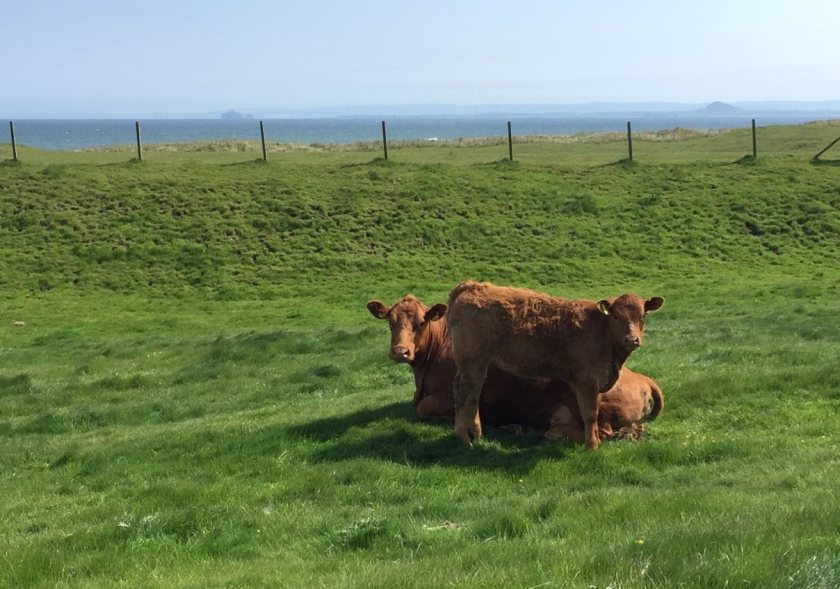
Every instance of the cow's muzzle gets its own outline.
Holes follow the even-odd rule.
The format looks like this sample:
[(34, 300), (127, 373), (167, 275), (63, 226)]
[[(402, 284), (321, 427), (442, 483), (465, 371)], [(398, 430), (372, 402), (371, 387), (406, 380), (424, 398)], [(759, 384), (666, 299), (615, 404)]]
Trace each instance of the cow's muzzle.
[(638, 336), (626, 335), (624, 341), (625, 345), (627, 349), (631, 350), (635, 350), (641, 346), (641, 340)]
[(413, 355), (412, 351), (407, 348), (403, 346), (393, 346), (390, 352), (390, 357), (393, 361), (398, 362), (411, 362), (413, 359)]

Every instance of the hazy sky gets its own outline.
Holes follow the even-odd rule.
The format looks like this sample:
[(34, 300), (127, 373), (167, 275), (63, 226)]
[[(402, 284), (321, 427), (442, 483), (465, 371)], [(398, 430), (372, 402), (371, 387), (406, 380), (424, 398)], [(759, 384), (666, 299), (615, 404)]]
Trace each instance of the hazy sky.
[(663, 101), (840, 100), (840, 0), (711, 0), (701, 1), (653, 0), (359, 0), (353, 1), (199, 0), (0, 0), (0, 53), (3, 63), (0, 85), (0, 118), (39, 116), (83, 116), (216, 111), (232, 108), (441, 103), (477, 104)]

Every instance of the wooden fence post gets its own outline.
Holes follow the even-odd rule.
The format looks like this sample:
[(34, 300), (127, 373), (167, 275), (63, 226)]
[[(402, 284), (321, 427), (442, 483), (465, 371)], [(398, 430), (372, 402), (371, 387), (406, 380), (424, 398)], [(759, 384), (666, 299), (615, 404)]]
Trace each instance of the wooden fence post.
[(629, 120), (627, 123), (627, 133), (628, 155), (628, 160), (632, 162), (633, 160), (632, 136), (631, 133), (631, 123)]
[(507, 123), (508, 140), (509, 152), (509, 158), (512, 163), (514, 159), (513, 157), (512, 136), (511, 127), (511, 123), (509, 120)]
[(839, 137), (833, 141), (827, 145), (827, 146), (814, 156), (813, 155), (812, 161), (816, 162), (819, 161), (820, 156), (840, 141), (840, 137)]
[(382, 137), (384, 152), (384, 159), (388, 161), (388, 150), (386, 130), (386, 125), (385, 120), (381, 121)]
[(260, 126), (261, 140), (263, 159), (265, 161), (267, 161), (266, 147), (264, 129), (264, 125), (262, 120), (260, 120)]
[(9, 122), (10, 127), (11, 143), (13, 156), (13, 160), (18, 162), (18, 158), (16, 146), (15, 130), (13, 121)]
[(752, 126), (752, 139), (753, 159), (757, 158), (757, 152), (756, 129), (756, 123), (755, 119), (752, 119), (751, 128)]
[(142, 161), (142, 148), (141, 141), (140, 124), (138, 120), (135, 123), (136, 136), (137, 156), (138, 161)]

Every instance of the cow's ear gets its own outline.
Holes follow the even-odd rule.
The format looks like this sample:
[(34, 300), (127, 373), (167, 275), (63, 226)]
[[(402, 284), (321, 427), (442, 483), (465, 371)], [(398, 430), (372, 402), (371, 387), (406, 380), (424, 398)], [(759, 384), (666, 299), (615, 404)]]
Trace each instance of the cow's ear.
[(375, 317), (379, 319), (385, 319), (390, 309), (380, 301), (372, 300), (367, 303), (367, 307), (371, 314)]
[(605, 299), (597, 302), (596, 304), (599, 310), (603, 315), (608, 316), (610, 313), (610, 302)]
[(657, 310), (663, 306), (664, 302), (664, 297), (655, 296), (645, 301), (645, 312), (652, 312)]
[(447, 306), (443, 304), (435, 304), (425, 313), (424, 320), (427, 321), (436, 321), (442, 318), (445, 314)]

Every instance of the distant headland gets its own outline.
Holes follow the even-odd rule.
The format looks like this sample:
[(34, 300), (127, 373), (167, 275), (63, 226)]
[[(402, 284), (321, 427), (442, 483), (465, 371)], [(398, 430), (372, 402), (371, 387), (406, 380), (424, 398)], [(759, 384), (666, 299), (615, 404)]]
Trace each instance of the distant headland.
[(224, 120), (233, 120), (254, 119), (254, 115), (246, 113), (244, 114), (237, 111), (233, 109), (230, 109), (220, 114), (220, 118)]
[(825, 118), (836, 118), (840, 113), (840, 100), (806, 102), (782, 101), (727, 102), (719, 101), (708, 103), (656, 102), (592, 102), (572, 104), (450, 104), (444, 103), (389, 105), (366, 105), (323, 107), (285, 108), (275, 107), (248, 107), (239, 111), (231, 109), (221, 114), (221, 119), (280, 118), (400, 117), (530, 117), (572, 117), (681, 116), (730, 117), (819, 114)]

